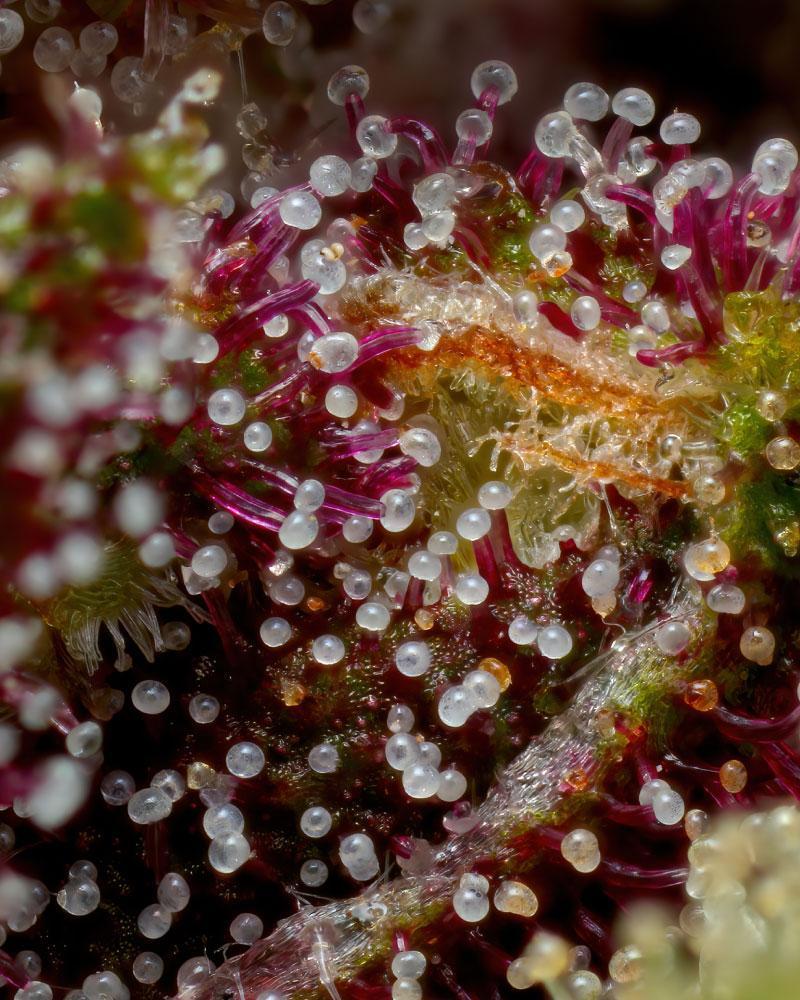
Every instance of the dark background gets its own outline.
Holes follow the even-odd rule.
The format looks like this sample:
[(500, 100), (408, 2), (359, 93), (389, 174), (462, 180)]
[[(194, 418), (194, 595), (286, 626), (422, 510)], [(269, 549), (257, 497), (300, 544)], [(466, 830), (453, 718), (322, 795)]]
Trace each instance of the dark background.
[(415, 114), (436, 124), (451, 139), (455, 115), (470, 103), (469, 74), (478, 61), (501, 57), (513, 65), (519, 78), (519, 94), (498, 116), (496, 139), (519, 154), (528, 148), (533, 124), (544, 111), (560, 105), (565, 89), (576, 80), (593, 80), (611, 91), (630, 84), (646, 87), (657, 100), (659, 119), (677, 106), (695, 113), (703, 123), (702, 151), (723, 154), (744, 166), (761, 139), (774, 135), (800, 139), (800, 2), (796, 0), (477, 0), (395, 0), (393, 17), (377, 34), (366, 36), (344, 29), (341, 6), (336, 0), (327, 7), (304, 9), (325, 19), (315, 27), (315, 45), (327, 69), (341, 63), (345, 48), (350, 52), (347, 61), (363, 63), (373, 78), (371, 110)]
[[(800, 0), (385, 0), (393, 13), (375, 34), (364, 35), (352, 25), (353, 0), (335, 0), (322, 7), (291, 0), (310, 25), (287, 50), (269, 47), (259, 31), (244, 43), (244, 60), (250, 89), (268, 115), (278, 145), (301, 157), (335, 149), (344, 116), (326, 100), (325, 85), (332, 71), (346, 63), (361, 63), (372, 76), (369, 112), (417, 116), (435, 125), (449, 144), (454, 141), (454, 117), (473, 101), (468, 82), (473, 66), (489, 58), (507, 59), (518, 73), (519, 93), (497, 116), (492, 155), (512, 167), (529, 151), (534, 124), (545, 111), (558, 107), (568, 86), (575, 81), (595, 81), (611, 92), (623, 86), (642, 85), (656, 97), (659, 119), (677, 107), (697, 114), (704, 128), (697, 154), (725, 156), (740, 168), (748, 167), (755, 148), (763, 139), (782, 134), (796, 143), (800, 140)], [(0, 147), (31, 136), (58, 144), (58, 129), (42, 100), (43, 75), (32, 64), (31, 45), (42, 26), (34, 26), (19, 49), (3, 59), (0, 80)], [(88, 84), (101, 90), (111, 130), (127, 131), (148, 125), (185, 70), (186, 62), (159, 73), (150, 115), (138, 119), (109, 92), (108, 76)], [(229, 73), (225, 99), (209, 113), (213, 134), (234, 151), (241, 145), (233, 126), (241, 95), (237, 72)], [(141, 54), (144, 0), (132, 0), (118, 23), (122, 42), (113, 57)], [(64, 0), (59, 22), (77, 31), (96, 16), (84, 0)], [(229, 185), (235, 191), (242, 168), (233, 152)], [(291, 166), (273, 179), (277, 185), (292, 182)], [(198, 10), (205, 0), (183, 0), (184, 11)], [(212, 23), (200, 17), (196, 29), (206, 31)], [(235, 0), (241, 10), (248, 10), (246, 0)], [(646, 132), (655, 138), (657, 121)]]

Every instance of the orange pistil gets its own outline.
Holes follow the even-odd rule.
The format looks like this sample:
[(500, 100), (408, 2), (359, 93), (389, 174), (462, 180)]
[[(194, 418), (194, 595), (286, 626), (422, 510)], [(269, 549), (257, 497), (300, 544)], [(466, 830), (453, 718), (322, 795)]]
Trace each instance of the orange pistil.
[(433, 351), (425, 353), (412, 348), (395, 352), (390, 359), (389, 371), (402, 379), (403, 369), (436, 378), (441, 370), (455, 370), (467, 363), (472, 362), (504, 379), (504, 387), (507, 391), (527, 397), (531, 388), (546, 397), (563, 405), (580, 407), (609, 416), (628, 417), (638, 422), (645, 416), (661, 415), (665, 408), (649, 397), (626, 386), (593, 379), (544, 350), (523, 346), (502, 333), (474, 327), (468, 333), (456, 338), (443, 337)]

